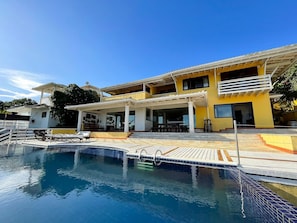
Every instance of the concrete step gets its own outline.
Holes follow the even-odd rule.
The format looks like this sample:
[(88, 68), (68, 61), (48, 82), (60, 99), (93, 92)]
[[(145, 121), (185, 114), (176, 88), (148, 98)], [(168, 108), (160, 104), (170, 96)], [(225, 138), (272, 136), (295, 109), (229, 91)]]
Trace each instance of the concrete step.
[(167, 140), (165, 139), (172, 140), (188, 140), (207, 141), (229, 141), (234, 140), (234, 135), (230, 134), (226, 134), (210, 133), (185, 133), (165, 132), (135, 132), (128, 138), (135, 139), (162, 139)]
[[(209, 148), (232, 149), (236, 149), (235, 134), (231, 133), (185, 133), (157, 132), (135, 132), (129, 137), (129, 141), (135, 143), (148, 143), (146, 144), (155, 143), (160, 143), (164, 144), (166, 142), (171, 145), (182, 146), (186, 144), (200, 148)], [(271, 150), (271, 147), (266, 146), (258, 134), (254, 134), (248, 133), (243, 134), (239, 133), (238, 136), (238, 143), (240, 149), (248, 149), (253, 151), (266, 150)]]
[[(247, 128), (239, 128), (237, 129), (238, 133), (249, 134), (259, 134), (263, 133), (278, 134), (297, 134), (297, 128), (295, 127), (290, 127), (286, 128), (284, 127), (282, 128), (265, 129)], [(228, 129), (220, 131), (220, 133), (234, 133), (234, 129)]]

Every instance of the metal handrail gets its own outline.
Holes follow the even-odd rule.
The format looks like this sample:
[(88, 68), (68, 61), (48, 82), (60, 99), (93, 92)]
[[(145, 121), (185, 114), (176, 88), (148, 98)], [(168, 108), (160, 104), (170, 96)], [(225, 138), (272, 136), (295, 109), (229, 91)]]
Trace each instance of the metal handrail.
[(238, 161), (238, 166), (239, 166), (241, 165), (240, 160), (239, 148), (238, 139), (237, 124), (236, 120), (233, 120), (234, 127), (234, 131), (236, 144), (237, 155)]

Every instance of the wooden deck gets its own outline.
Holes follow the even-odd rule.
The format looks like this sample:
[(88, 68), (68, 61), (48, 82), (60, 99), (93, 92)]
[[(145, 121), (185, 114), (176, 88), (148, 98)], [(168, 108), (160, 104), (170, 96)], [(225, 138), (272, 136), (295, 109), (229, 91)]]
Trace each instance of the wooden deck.
[(165, 162), (176, 163), (197, 164), (214, 165), (235, 166), (238, 164), (233, 161), (229, 154), (227, 150), (219, 149), (198, 148), (186, 147), (150, 146), (143, 147), (139, 147), (135, 152), (130, 150), (127, 154), (128, 157), (142, 159), (140, 160), (145, 160), (152, 161), (156, 163)]
[(80, 149), (85, 148), (103, 148), (117, 150), (126, 152), (127, 157), (132, 159), (136, 159), (150, 161), (156, 164), (162, 162), (172, 163), (193, 164), (197, 165), (201, 164), (210, 165), (237, 166), (237, 163), (233, 161), (229, 154), (227, 150), (223, 149), (198, 148), (194, 147), (179, 147), (175, 146), (155, 145), (146, 145), (140, 144), (130, 143), (124, 140), (120, 140), (92, 141), (92, 140), (81, 142), (65, 142), (51, 141), (49, 142), (37, 140), (27, 140), (22, 142), (23, 145), (37, 146), (49, 149), (53, 149), (61, 147), (68, 147), (74, 151), (75, 151), (78, 146)]

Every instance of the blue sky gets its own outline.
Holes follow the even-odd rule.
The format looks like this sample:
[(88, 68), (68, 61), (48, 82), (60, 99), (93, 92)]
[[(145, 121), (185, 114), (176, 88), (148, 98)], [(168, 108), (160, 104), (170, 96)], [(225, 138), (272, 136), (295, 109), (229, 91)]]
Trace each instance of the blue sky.
[(246, 1), (228, 0), (55, 0), (1, 0), (0, 5), (0, 101), (10, 101), (17, 98), (29, 97), (38, 101), (40, 93), (32, 91), (32, 88), (49, 82), (53, 82), (67, 85), (73, 83), (83, 86), (87, 81), (98, 87), (104, 87), (154, 76), (178, 69), (286, 45), (297, 43), (297, 17), (296, 12), (297, 0), (274, 0), (266, 1), (252, 0)]

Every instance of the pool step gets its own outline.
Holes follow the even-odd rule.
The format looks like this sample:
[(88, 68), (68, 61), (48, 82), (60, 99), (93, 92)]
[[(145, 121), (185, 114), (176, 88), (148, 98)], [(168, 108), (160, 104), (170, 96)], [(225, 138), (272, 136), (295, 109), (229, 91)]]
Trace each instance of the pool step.
[(137, 161), (137, 169), (149, 171), (153, 171), (154, 170), (154, 166), (152, 162), (142, 161)]

